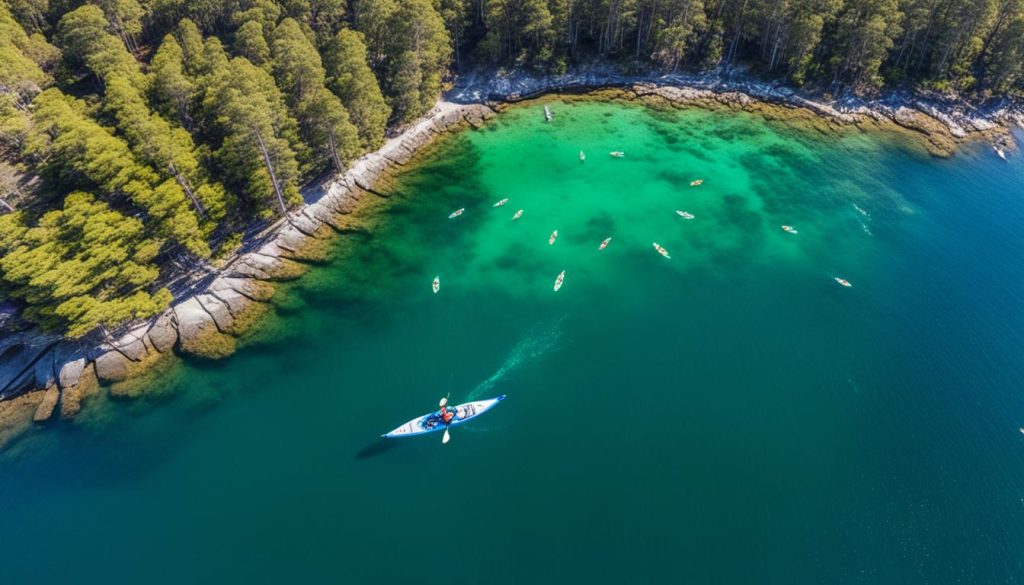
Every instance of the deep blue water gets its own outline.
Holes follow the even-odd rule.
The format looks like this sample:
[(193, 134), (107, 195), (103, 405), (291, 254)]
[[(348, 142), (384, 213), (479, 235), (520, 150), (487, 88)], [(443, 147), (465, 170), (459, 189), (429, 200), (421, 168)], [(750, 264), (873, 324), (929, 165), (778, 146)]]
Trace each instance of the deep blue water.
[[(505, 113), (493, 128), (456, 137), (402, 180), (372, 237), (344, 242), (337, 261), (280, 290), (272, 319), (256, 340), (227, 361), (185, 364), (156, 383), (153, 397), (95, 407), (78, 421), (31, 433), (0, 461), (0, 570), (5, 583), (349, 582), (354, 583), (1019, 583), (1024, 579), (1024, 392), (1024, 155), (1003, 163), (981, 144), (941, 161), (874, 137), (812, 138), (746, 115), (698, 112), (657, 114), (616, 105), (557, 103), (555, 124), (545, 128), (530, 108)], [(505, 392), (510, 398), (441, 446), (437, 436), (381, 445), (374, 437), (429, 409), (449, 390), (457, 401)], [(668, 262), (649, 249), (655, 237), (674, 254)], [(462, 224), (443, 219), (458, 206), (468, 208)], [(698, 217), (686, 223), (672, 213), (683, 205)], [(699, 191), (685, 186), (697, 171), (707, 179)], [(550, 285), (561, 268), (567, 283), (556, 295)], [(798, 225), (796, 239), (777, 230), (783, 221)], [(616, 238), (599, 256), (595, 245), (607, 234)], [(439, 296), (428, 289), (435, 273), (443, 278)], [(855, 285), (845, 290), (831, 280), (841, 273)], [(545, 241), (553, 226), (561, 230), (555, 247)], [(580, 168), (575, 152), (585, 146), (589, 161)], [(627, 150), (623, 160), (604, 158), (614, 148)], [(496, 211), (489, 205), (503, 195), (512, 201)]]

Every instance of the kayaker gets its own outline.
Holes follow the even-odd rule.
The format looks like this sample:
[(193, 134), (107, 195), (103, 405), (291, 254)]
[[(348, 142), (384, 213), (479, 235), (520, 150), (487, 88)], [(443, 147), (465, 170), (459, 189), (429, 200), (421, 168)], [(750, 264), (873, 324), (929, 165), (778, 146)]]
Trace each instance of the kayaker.
[(439, 406), (440, 408), (439, 415), (443, 423), (447, 426), (449, 425), (454, 417), (454, 413), (450, 411), (447, 407), (448, 400), (446, 396), (440, 400)]

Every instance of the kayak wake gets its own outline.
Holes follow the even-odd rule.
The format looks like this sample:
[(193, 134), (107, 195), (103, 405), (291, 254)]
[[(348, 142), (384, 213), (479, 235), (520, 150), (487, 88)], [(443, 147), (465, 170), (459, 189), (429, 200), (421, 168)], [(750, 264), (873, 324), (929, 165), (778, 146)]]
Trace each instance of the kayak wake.
[(556, 347), (561, 334), (561, 324), (565, 317), (563, 316), (549, 326), (545, 327), (540, 323), (531, 328), (509, 353), (500, 368), (488, 378), (477, 385), (468, 395), (466, 400), (473, 401), (491, 391), (498, 382), (517, 369), (541, 357)]

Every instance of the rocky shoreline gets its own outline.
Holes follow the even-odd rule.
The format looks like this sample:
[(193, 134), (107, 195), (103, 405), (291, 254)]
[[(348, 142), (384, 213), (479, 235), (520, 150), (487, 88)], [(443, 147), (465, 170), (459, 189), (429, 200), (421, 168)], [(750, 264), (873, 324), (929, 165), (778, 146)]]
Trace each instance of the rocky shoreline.
[(875, 98), (863, 98), (852, 94), (834, 97), (822, 92), (805, 92), (782, 83), (756, 79), (742, 71), (731, 73), (716, 71), (703, 74), (679, 74), (623, 75), (608, 67), (597, 67), (560, 76), (538, 76), (515, 72), (502, 75), (488, 71), (463, 75), (454, 89), (445, 98), (459, 104), (486, 103), (499, 109), (501, 105), (540, 97), (550, 93), (584, 92), (600, 89), (617, 89), (627, 96), (648, 101), (657, 99), (676, 107), (729, 108), (766, 113), (777, 118), (779, 112), (769, 112), (773, 107), (788, 110), (798, 118), (830, 123), (838, 127), (851, 126), (866, 129), (896, 130), (918, 140), (935, 156), (952, 156), (962, 143), (981, 139), (1015, 148), (1011, 129), (1024, 129), (1024, 103), (1004, 98), (980, 104), (974, 104), (958, 97), (933, 93), (889, 92)]
[(256, 236), (256, 247), (231, 259), (213, 275), (203, 275), (188, 291), (177, 296), (169, 309), (157, 317), (131, 327), (115, 339), (101, 340), (91, 337), (73, 342), (32, 330), (11, 333), (0, 338), (0, 449), (34, 423), (44, 423), (58, 417), (72, 419), (89, 399), (106, 389), (113, 397), (131, 397), (144, 392), (142, 375), (168, 356), (179, 355), (215, 360), (235, 352), (236, 340), (257, 326), (275, 291), (274, 283), (295, 280), (313, 264), (325, 259), (334, 236), (360, 231), (349, 216), (364, 197), (386, 197), (374, 188), (388, 170), (406, 165), (414, 155), (442, 135), (467, 127), (479, 127), (496, 112), (482, 104), (459, 105), (441, 101), (429, 115), (386, 143), (381, 149), (357, 160), (346, 172), (303, 190), (305, 205)]
[(1024, 128), (1024, 107), (1011, 101), (982, 108), (923, 96), (892, 95), (876, 100), (845, 99), (828, 101), (816, 99), (784, 86), (740, 78), (734, 81), (717, 75), (691, 76), (625, 77), (602, 69), (558, 77), (532, 77), (528, 75), (464, 75), (428, 115), (386, 142), (379, 151), (361, 157), (344, 173), (303, 189), (305, 205), (252, 239), (251, 249), (230, 259), (215, 274), (203, 274), (160, 316), (137, 325), (113, 339), (69, 341), (32, 330), (12, 333), (0, 338), (0, 448), (33, 424), (77, 415), (85, 402), (105, 389), (113, 396), (130, 397), (143, 392), (141, 375), (168, 356), (181, 355), (214, 360), (234, 353), (237, 339), (258, 325), (275, 290), (274, 283), (296, 279), (312, 264), (325, 260), (334, 237), (361, 230), (351, 215), (365, 197), (386, 197), (379, 184), (389, 171), (407, 165), (415, 155), (443, 135), (467, 127), (478, 128), (508, 104), (553, 93), (608, 91), (594, 93), (595, 98), (636, 100), (673, 107), (729, 108), (760, 112), (770, 117), (798, 118), (825, 125), (901, 130), (920, 140), (933, 155), (948, 156), (963, 142), (980, 139), (1012, 145), (1011, 127)]

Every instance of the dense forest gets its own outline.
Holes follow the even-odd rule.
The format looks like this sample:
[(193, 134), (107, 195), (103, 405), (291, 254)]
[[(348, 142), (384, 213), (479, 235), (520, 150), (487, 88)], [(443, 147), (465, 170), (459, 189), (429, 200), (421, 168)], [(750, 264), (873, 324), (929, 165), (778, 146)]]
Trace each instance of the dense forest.
[(381, 146), (388, 126), (408, 122), (430, 109), (453, 69), (504, 66), (559, 74), (580, 63), (605, 62), (629, 71), (701, 70), (744, 64), (757, 73), (802, 85), (870, 91), (887, 86), (951, 90), (978, 97), (1019, 93), (1024, 87), (1024, 0), (94, 0), (0, 0), (0, 297), (17, 302), (27, 320), (74, 337), (159, 313), (170, 301), (170, 293), (154, 283), (181, 266), (203, 266), (236, 248), (244, 229), (255, 220), (277, 217), (300, 202), (299, 186), (330, 169), (343, 170), (356, 156)]

